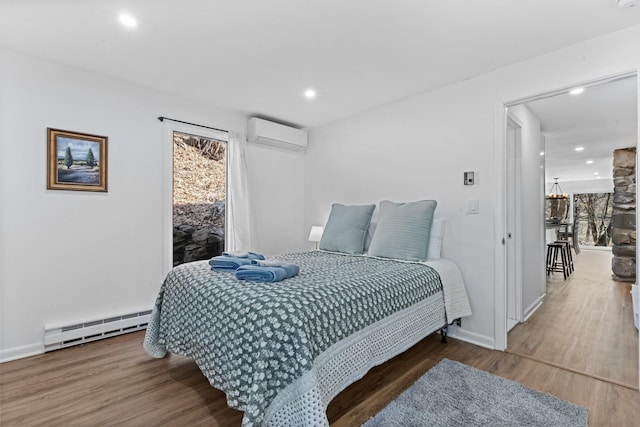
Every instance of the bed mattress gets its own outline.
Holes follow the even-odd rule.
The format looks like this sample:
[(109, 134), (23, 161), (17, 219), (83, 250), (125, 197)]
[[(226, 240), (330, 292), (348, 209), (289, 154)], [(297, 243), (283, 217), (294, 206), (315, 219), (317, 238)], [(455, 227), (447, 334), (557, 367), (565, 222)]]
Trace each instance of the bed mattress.
[(225, 392), (229, 406), (244, 411), (243, 426), (275, 425), (328, 425), (325, 412), (329, 401), (347, 386), (363, 376), (370, 368), (402, 352), (450, 320), (471, 314), (458, 269), (444, 261), (432, 267), (424, 264), (317, 251), (278, 256), (281, 260), (298, 264), (301, 272), (296, 277), (275, 283), (237, 281), (233, 273), (212, 271), (206, 261), (180, 265), (170, 272), (160, 290), (145, 337), (145, 350), (154, 357), (163, 357), (168, 351), (192, 357), (213, 386)]

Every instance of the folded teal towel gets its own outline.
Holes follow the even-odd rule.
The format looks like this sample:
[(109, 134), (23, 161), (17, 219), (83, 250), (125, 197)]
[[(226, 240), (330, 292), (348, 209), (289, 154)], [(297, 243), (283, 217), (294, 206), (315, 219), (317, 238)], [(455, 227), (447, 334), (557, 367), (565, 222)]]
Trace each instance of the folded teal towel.
[(251, 264), (252, 260), (264, 260), (265, 258), (262, 254), (244, 251), (235, 251), (231, 252), (223, 252), (222, 255), (214, 257), (209, 260), (209, 264), (212, 270), (229, 271), (234, 271), (241, 266)]
[(222, 255), (223, 256), (231, 257), (236, 258), (246, 258), (259, 260), (263, 260), (266, 258), (261, 254), (253, 252), (241, 251), (231, 251), (229, 252), (223, 252)]
[(238, 268), (243, 265), (247, 265), (251, 264), (251, 259), (247, 258), (239, 258), (227, 256), (222, 255), (214, 257), (209, 260), (209, 264), (212, 270), (229, 271), (234, 271)]
[(240, 280), (245, 280), (263, 282), (276, 282), (290, 278), (298, 274), (299, 272), (299, 267), (294, 264), (288, 264), (284, 263), (279, 266), (243, 265), (236, 270), (236, 278)]
[(268, 259), (266, 260), (252, 260), (250, 265), (255, 265), (263, 267), (277, 267), (284, 268), (287, 272), (288, 277), (293, 277), (299, 273), (299, 266), (295, 264), (291, 263), (287, 263), (279, 260), (273, 259)]

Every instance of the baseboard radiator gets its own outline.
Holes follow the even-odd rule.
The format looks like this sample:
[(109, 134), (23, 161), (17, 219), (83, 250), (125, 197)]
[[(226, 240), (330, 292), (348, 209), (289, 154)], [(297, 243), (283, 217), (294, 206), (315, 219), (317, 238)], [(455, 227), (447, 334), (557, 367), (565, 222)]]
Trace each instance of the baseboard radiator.
[(151, 310), (138, 312), (102, 319), (58, 327), (45, 328), (44, 336), (45, 352), (82, 344), (106, 338), (146, 329), (151, 314)]

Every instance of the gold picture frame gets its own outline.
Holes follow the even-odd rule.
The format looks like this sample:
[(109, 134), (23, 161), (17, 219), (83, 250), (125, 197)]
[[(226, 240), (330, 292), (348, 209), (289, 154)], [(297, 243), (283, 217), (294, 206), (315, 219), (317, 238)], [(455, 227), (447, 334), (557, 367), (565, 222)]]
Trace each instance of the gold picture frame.
[(51, 128), (47, 128), (48, 160), (47, 171), (47, 189), (61, 190), (107, 192), (107, 151), (108, 137)]

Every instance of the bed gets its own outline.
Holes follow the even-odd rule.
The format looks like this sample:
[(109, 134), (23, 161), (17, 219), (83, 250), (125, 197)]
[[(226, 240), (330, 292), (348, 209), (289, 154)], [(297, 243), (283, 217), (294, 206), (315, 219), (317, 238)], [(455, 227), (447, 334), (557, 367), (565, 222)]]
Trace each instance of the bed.
[(212, 386), (226, 392), (228, 406), (244, 412), (243, 426), (328, 425), (325, 413), (328, 403), (347, 386), (359, 379), (371, 368), (395, 356), (453, 320), (471, 313), (459, 270), (451, 261), (441, 260), (422, 263), (321, 251), (280, 255), (279, 258), (300, 265), (300, 275), (277, 283), (239, 282), (232, 273), (212, 271), (206, 261), (185, 264), (177, 267), (168, 275), (159, 293), (146, 334), (144, 347), (154, 357), (164, 357), (168, 351), (193, 358)]

